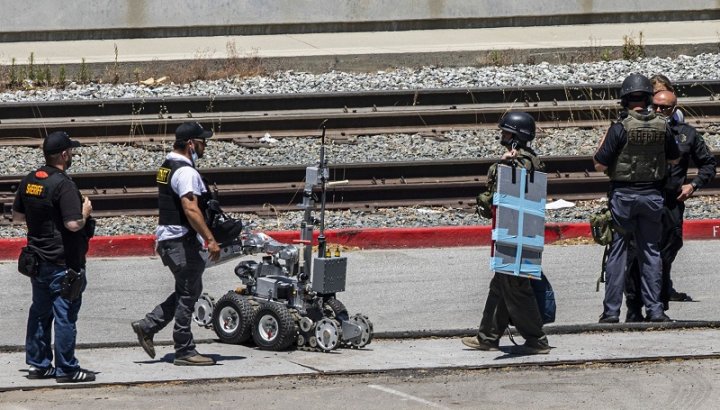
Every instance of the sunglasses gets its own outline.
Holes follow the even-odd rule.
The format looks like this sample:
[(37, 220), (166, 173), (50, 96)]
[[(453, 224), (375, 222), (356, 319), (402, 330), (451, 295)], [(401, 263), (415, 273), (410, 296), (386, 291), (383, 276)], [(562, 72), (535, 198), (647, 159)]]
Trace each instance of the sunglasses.
[(665, 111), (670, 110), (675, 108), (675, 106), (673, 105), (659, 105), (659, 104), (654, 106), (661, 111)]

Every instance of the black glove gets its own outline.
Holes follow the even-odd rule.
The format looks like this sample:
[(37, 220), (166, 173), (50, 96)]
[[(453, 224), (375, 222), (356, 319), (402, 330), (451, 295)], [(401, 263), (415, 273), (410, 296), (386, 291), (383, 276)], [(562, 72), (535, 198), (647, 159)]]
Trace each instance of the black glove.
[(83, 227), (86, 236), (88, 240), (94, 237), (96, 226), (96, 221), (91, 215), (86, 221), (84, 228)]

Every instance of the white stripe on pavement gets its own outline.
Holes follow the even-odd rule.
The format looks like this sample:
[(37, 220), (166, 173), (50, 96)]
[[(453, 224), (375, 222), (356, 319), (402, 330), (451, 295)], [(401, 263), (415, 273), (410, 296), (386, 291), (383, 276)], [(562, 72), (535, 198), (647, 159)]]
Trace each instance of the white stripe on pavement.
[(430, 407), (437, 408), (446, 409), (447, 407), (442, 406), (438, 404), (401, 392), (390, 388), (378, 385), (368, 385), (368, 387), (382, 391), (391, 394), (399, 396), (406, 399), (421, 403)]

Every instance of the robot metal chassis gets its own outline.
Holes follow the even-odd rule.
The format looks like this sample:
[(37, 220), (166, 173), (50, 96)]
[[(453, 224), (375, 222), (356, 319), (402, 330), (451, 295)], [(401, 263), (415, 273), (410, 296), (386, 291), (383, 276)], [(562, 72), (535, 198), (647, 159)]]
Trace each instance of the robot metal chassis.
[[(324, 130), (319, 166), (307, 167), (301, 208), (304, 212), (298, 245), (280, 243), (264, 233), (253, 233), (246, 227), (240, 237), (222, 247), (220, 260), (213, 262), (207, 261), (210, 267), (244, 255), (264, 254), (261, 261), (243, 260), (233, 269), (242, 284), (216, 300), (205, 292), (195, 304), (193, 319), (199, 325), (213, 330), (222, 342), (240, 344), (252, 339), (258, 348), (275, 351), (284, 350), (294, 345), (299, 349), (328, 352), (339, 347), (362, 348), (371, 342), (373, 337), (373, 323), (361, 313), (350, 316), (344, 305), (336, 298), (336, 294), (345, 290), (347, 257), (332, 256), (326, 250), (324, 235), (325, 187), (329, 172), (324, 157)], [(321, 187), (322, 199), (318, 256), (313, 256), (312, 241), (316, 221), (313, 215), (316, 203), (313, 190)]]

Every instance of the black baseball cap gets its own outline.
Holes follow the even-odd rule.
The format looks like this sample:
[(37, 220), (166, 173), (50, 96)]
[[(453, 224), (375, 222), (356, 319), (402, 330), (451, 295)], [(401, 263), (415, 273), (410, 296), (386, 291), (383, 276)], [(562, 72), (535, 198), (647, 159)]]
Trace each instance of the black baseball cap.
[(57, 131), (50, 134), (44, 139), (43, 146), (43, 152), (46, 154), (55, 154), (63, 151), (69, 148), (76, 148), (82, 145), (77, 141), (71, 140), (69, 136), (66, 132), (62, 131)]
[(212, 137), (214, 131), (210, 130), (206, 130), (197, 122), (186, 122), (177, 127), (175, 133), (176, 137), (176, 141), (186, 141), (192, 139), (206, 139)]

